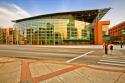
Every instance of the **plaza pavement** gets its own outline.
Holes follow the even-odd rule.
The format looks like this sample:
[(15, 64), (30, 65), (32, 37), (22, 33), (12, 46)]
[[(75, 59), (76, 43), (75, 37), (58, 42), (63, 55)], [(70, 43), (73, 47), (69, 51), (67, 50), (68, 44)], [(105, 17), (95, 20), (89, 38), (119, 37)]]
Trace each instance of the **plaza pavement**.
[[(117, 50), (114, 50), (114, 52), (109, 54), (110, 55), (105, 55), (102, 53), (99, 50), (91, 54), (89, 54), (86, 56), (84, 56), (80, 59), (74, 60), (74, 61), (70, 63), (66, 63), (66, 61), (71, 59), (75, 57), (89, 51), (90, 50), (86, 50), (84, 53), (83, 49), (73, 49), (69, 50), (73, 52), (69, 53), (66, 49), (62, 49), (61, 48), (63, 47), (56, 47), (58, 49), (55, 49), (52, 46), (51, 49), (53, 51), (57, 52), (58, 57), (61, 52), (63, 57), (59, 58), (48, 58), (50, 57), (44, 58), (38, 58), (37, 54), (36, 54), (37, 58), (31, 57), (28, 55), (34, 54), (33, 55), (37, 52), (41, 51), (41, 47), (39, 46), (34, 46), (34, 50), (30, 45), (29, 47), (25, 46), (22, 46), (24, 47), (17, 50), (21, 52), (15, 52), (14, 54), (14, 50), (17, 49), (15, 46), (8, 46), (6, 49), (6, 46), (1, 46), (2, 51), (0, 51), (0, 83), (71, 83), (69, 82), (76, 83), (120, 83), (124, 83), (125, 81), (125, 57), (123, 51), (124, 50), (124, 49), (119, 48), (122, 52)], [(43, 47), (42, 52), (46, 51), (47, 48), (49, 48), (51, 47)], [(112, 64), (107, 65), (109, 64), (98, 63), (98, 62), (102, 62), (106, 63), (107, 62)], [(24, 58), (24, 56), (25, 56), (29, 56), (31, 58)], [(63, 58), (67, 55), (70, 55), (70, 57)], [(70, 48), (76, 48), (76, 46), (72, 47), (71, 45)], [(28, 50), (29, 53), (26, 52), (28, 48), (29, 52)], [(117, 63), (119, 65), (116, 65), (116, 61)], [(24, 55), (23, 54), (22, 52), (24, 52)], [(6, 55), (11, 54), (8, 56)], [(67, 48), (66, 45), (65, 48)], [(59, 48), (61, 49), (61, 50), (59, 50)], [(4, 50), (8, 49), (7, 50), (7, 51)], [(8, 53), (5, 52), (9, 51), (8, 52)], [(23, 57), (20, 56), (22, 55)], [(16, 57), (19, 56), (21, 57)], [(89, 59), (91, 60), (86, 60)], [(63, 54), (64, 52), (64, 56)]]
[(102, 68), (99, 66), (92, 65), (80, 64), (70, 64), (59, 62), (44, 61), (38, 60), (20, 59), (6, 57), (2, 57), (4, 58), (1, 58), (0, 63), (1, 68), (0, 69), (0, 83), (71, 83), (69, 82), (76, 83), (112, 83), (124, 83), (125, 79), (125, 70), (122, 68), (112, 67), (111, 69), (110, 67), (104, 68), (104, 66), (102, 66)]

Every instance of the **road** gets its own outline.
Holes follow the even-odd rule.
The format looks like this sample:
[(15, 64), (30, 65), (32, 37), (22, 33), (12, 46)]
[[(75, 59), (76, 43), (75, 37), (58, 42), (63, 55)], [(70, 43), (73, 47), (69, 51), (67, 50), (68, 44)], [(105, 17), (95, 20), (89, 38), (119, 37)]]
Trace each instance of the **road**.
[[(71, 62), (72, 63), (79, 63), (94, 64), (96, 65), (102, 62), (110, 60), (117, 60), (119, 61), (115, 61), (113, 62), (118, 62), (124, 65), (124, 61), (125, 57), (124, 58), (124, 53), (121, 52), (125, 52), (123, 50), (119, 51), (118, 52), (116, 56), (112, 54), (110, 56), (110, 54), (106, 56), (104, 54), (104, 50), (101, 48), (96, 49), (94, 48), (77, 48), (77, 45), (76, 48), (71, 47), (67, 48), (69, 47), (64, 48), (66, 47), (51, 47), (47, 46), (45, 47), (41, 47), (25, 46), (6, 46), (2, 45), (4, 46), (0, 46), (0, 56), (14, 57), (18, 58), (27, 59), (25, 58), (30, 59), (38, 59), (40, 60), (45, 59), (54, 61), (54, 60), (58, 61), (62, 60), (63, 62), (67, 62), (66, 61), (74, 58), (85, 54), (91, 51), (93, 51), (93, 52), (86, 55)], [(110, 61), (108, 62), (112, 62), (114, 61)], [(121, 53), (121, 57), (120, 55)]]
[[(94, 64), (101, 56), (102, 58), (102, 55), (104, 55), (103, 51), (99, 49), (93, 49), (77, 48), (63, 48), (47, 47), (32, 47), (28, 46), (30, 47), (18, 46), (11, 46), (13, 47), (9, 46), (7, 47), (5, 46), (1, 47), (0, 48), (0, 56), (14, 57), (21, 58), (41, 59), (56, 60), (61, 60), (66, 61), (73, 58), (84, 54), (88, 52), (93, 51), (93, 53), (90, 53), (89, 56), (87, 55), (83, 57), (85, 58), (81, 57), (81, 58), (74, 61), (72, 62), (86, 62), (91, 63), (91, 60)], [(98, 54), (97, 52), (98, 50)]]
[[(116, 50), (116, 49), (111, 53), (110, 51), (108, 55), (105, 55), (103, 49), (100, 47), (91, 47), (87, 48), (76, 46), (55, 46), (57, 47), (51, 46), (29, 46), (31, 45), (25, 46), (8, 45), (1, 45), (0, 48), (0, 83), (18, 83), (16, 82), (25, 83), (70, 83), (68, 82), (77, 83), (84, 83), (82, 82), (89, 83), (106, 83), (104, 82), (113, 83), (124, 83), (125, 79), (124, 80), (125, 74), (124, 76), (125, 70), (125, 62), (124, 49), (120, 49)], [(73, 78), (77, 78), (77, 82), (75, 79)], [(106, 77), (110, 76), (109, 79)], [(93, 76), (96, 74), (98, 76)], [(8, 77), (10, 75), (13, 77)]]

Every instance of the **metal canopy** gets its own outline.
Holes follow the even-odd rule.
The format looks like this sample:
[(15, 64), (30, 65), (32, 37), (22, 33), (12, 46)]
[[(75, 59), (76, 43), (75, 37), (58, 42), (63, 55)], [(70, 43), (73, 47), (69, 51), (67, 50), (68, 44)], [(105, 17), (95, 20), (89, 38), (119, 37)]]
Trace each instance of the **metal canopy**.
[[(50, 17), (55, 16), (55, 17), (59, 15), (60, 19), (62, 15), (67, 15), (67, 18), (70, 14), (71, 15), (73, 16), (75, 20), (83, 21), (87, 22), (92, 23), (94, 19), (99, 18), (97, 19), (101, 19), (111, 8), (103, 8), (105, 9), (100, 9), (88, 10), (78, 11), (64, 12), (55, 13), (42, 15), (35, 16), (27, 18), (22, 19), (14, 20), (11, 22), (15, 22), (15, 23), (23, 21), (36, 19), (41, 18), (42, 19), (44, 17)], [(64, 16), (63, 18), (65, 19)]]

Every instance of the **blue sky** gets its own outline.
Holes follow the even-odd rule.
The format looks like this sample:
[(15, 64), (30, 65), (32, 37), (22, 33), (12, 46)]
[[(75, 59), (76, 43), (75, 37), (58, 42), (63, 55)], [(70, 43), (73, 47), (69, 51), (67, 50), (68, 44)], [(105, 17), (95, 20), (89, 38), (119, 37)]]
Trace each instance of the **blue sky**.
[(68, 11), (76, 11), (81, 10), (92, 9), (101, 8), (112, 7), (112, 8), (108, 14), (102, 19), (107, 20), (111, 20), (111, 25), (114, 25), (120, 22), (125, 20), (125, 10), (124, 12), (125, 7), (124, 2), (125, 4), (125, 0), (0, 0), (0, 26), (5, 25), (12, 25), (11, 20), (14, 19), (18, 19), (32, 16), (42, 14), (57, 12)]
[(17, 5), (28, 12), (32, 15), (40, 14), (43, 13), (41, 14), (45, 13), (49, 13), (61, 11), (65, 11), (78, 10), (85, 9), (100, 8), (109, 7), (110, 0), (0, 0), (1, 3), (4, 4), (8, 3), (11, 4), (15, 4)]

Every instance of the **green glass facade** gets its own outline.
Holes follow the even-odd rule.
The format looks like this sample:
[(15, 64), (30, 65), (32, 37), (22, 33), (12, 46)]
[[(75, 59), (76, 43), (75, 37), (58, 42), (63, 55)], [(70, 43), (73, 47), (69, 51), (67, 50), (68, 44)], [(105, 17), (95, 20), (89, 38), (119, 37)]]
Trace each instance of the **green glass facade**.
[(22, 35), (24, 37), (27, 44), (45, 45), (50, 45), (61, 44), (65, 44), (65, 41), (71, 40), (69, 41), (75, 40), (79, 41), (83, 40), (84, 43), (84, 40), (89, 40), (90, 42), (90, 33), (89, 28), (93, 28), (91, 27), (86, 27), (91, 25), (92, 24), (81, 21), (77, 22), (77, 20), (63, 19), (34, 19), (32, 20), (23, 21), (18, 23), (17, 22), (14, 26), (16, 30), (17, 28), (19, 33), (18, 35), (18, 39), (19, 43), (21, 40), (19, 40)]
[[(101, 18), (109, 9), (108, 7), (107, 9), (95, 10), (80, 11), (72, 12), (68, 12), (58, 13), (42, 15), (33, 17), (16, 20), (14, 21), (15, 23), (14, 27), (17, 33), (16, 38), (16, 40), (17, 44), (26, 43), (24, 44), (37, 45), (54, 45), (71, 44), (80, 44), (89, 43), (93, 43), (94, 37), (94, 19), (95, 21), (97, 17)], [(100, 14), (100, 15), (97, 14), (101, 13)]]

